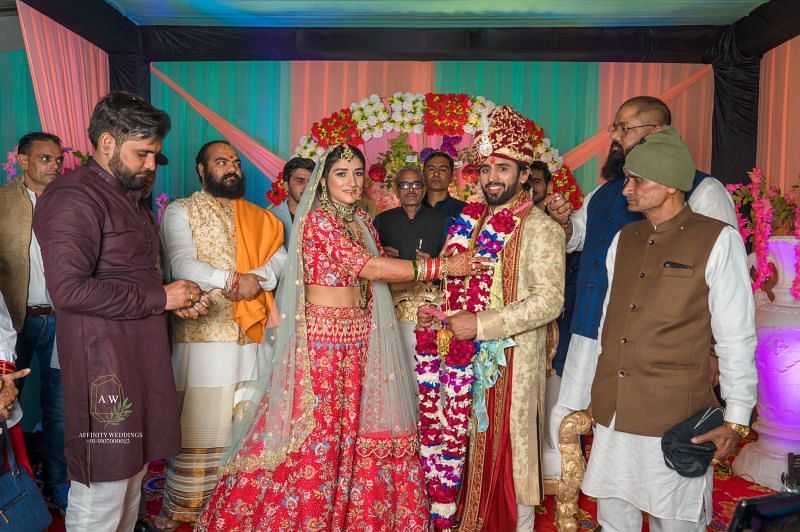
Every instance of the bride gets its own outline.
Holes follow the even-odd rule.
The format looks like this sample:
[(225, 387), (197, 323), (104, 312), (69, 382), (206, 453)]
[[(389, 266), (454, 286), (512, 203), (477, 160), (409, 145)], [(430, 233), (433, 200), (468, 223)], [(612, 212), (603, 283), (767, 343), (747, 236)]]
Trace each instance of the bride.
[(385, 258), (368, 214), (355, 206), (364, 188), (365, 158), (357, 148), (345, 144), (329, 148), (318, 163), (298, 208), (288, 248), (289, 257), (273, 314), (280, 321), (265, 337), (267, 354), (263, 376), (236, 414), (231, 450), (220, 479), (197, 524), (197, 530), (428, 530), (428, 503), (418, 454), (417, 423), (417, 391), (413, 359), (404, 354), (387, 282), (434, 279), (446, 275), (463, 276), (491, 265), (467, 253), (443, 259), (413, 261)]

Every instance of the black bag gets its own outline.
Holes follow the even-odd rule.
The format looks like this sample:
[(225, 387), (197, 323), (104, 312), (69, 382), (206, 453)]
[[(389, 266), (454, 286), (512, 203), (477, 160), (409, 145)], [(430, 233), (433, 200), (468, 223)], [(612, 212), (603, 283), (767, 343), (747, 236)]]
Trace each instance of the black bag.
[(705, 409), (686, 420), (677, 424), (664, 433), (661, 444), (665, 462), (668, 467), (684, 477), (699, 477), (705, 474), (717, 449), (713, 442), (705, 442), (701, 444), (691, 444), (691, 438), (708, 432), (724, 424), (724, 408), (718, 407)]
[(18, 466), (8, 433), (7, 423), (3, 421), (0, 425), (2, 429), (9, 469), (0, 475), (0, 531), (43, 531), (50, 525), (52, 518), (46, 503), (33, 480), (26, 470)]

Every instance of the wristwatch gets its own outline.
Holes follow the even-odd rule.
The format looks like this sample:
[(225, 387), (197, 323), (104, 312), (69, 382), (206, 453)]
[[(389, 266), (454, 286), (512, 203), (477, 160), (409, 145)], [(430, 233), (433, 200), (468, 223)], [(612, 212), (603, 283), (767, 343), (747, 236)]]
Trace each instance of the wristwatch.
[(745, 438), (750, 432), (750, 427), (746, 425), (739, 424), (728, 421), (725, 421), (725, 425), (733, 430), (738, 434), (740, 438)]

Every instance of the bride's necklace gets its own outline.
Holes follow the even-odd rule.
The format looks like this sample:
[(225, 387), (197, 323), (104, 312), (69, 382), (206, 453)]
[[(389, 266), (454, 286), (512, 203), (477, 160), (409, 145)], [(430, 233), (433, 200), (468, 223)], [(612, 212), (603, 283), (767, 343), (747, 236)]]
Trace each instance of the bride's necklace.
[[(342, 220), (345, 233), (354, 242), (365, 248), (367, 247), (360, 230), (357, 236), (351, 226), (355, 219), (356, 205), (348, 206), (339, 204), (331, 200), (325, 187), (323, 189), (320, 200), (321, 207), (326, 212), (341, 220)], [(367, 280), (360, 278), (357, 279), (359, 290), (359, 307), (364, 310), (367, 306), (369, 289)]]

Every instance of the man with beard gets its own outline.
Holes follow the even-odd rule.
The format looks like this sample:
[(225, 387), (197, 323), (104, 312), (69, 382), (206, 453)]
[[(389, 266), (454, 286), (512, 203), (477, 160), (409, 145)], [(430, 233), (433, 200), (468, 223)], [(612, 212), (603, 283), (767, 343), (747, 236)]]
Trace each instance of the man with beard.
[[(45, 451), (42, 462), (45, 496), (64, 513), (66, 509), (69, 486), (67, 480), (67, 465), (64, 453), (64, 403), (59, 369), (50, 366), (55, 340), (56, 317), (47, 293), (40, 244), (32, 228), (33, 216), (39, 198), (47, 186), (61, 174), (64, 156), (60, 140), (57, 136), (42, 132), (32, 132), (23, 136), (18, 143), (18, 161), (22, 170), (22, 176), (0, 189), (0, 225), (3, 229), (3, 236), (0, 241), (0, 290), (5, 295), (16, 333), (16, 367), (20, 369), (29, 368), (33, 359), (37, 358), (44, 446)], [(14, 372), (14, 363), (0, 366), (0, 374)], [(21, 440), (21, 425), (14, 428), (12, 434), (18, 432)], [(26, 378), (18, 384), (21, 392)]]
[[(502, 249), (490, 283), (488, 309), (477, 313), (460, 311), (446, 318), (445, 324), (459, 341), (475, 339), (485, 342), (486, 354), (481, 354), (482, 375), (497, 377), (493, 382), (480, 376), (472, 388), (487, 390), (473, 397), (472, 416), (469, 426), (469, 453), (456, 515), (460, 530), (515, 530), (528, 532), (534, 529), (535, 507), (542, 499), (539, 453), (543, 424), (542, 410), (544, 405), (546, 362), (546, 326), (560, 314), (563, 303), (565, 232), (543, 212), (533, 206), (529, 193), (521, 187), (529, 178), (533, 152), (532, 140), (524, 118), (510, 107), (502, 106), (492, 111), (486, 131), (478, 131), (472, 149), (479, 168), (479, 180), (487, 205), (473, 231), (473, 235), (505, 208), (516, 218), (513, 230)], [(433, 324), (433, 317), (421, 310), (418, 314), (418, 326), (429, 327)], [(474, 214), (477, 204), (470, 204), (464, 209)]]
[(552, 175), (546, 163), (542, 161), (534, 161), (531, 165), (531, 170), (530, 179), (522, 187), (530, 191), (532, 200), (535, 206), (541, 210), (545, 210), (545, 203), (547, 196), (552, 193)]
[[(627, 154), (636, 146), (644, 142), (647, 135), (671, 128), (671, 112), (663, 101), (649, 96), (638, 96), (625, 101), (616, 113), (614, 123), (608, 129), (611, 141), (608, 158), (601, 172), (606, 182), (587, 195), (580, 210), (572, 214), (570, 205), (560, 194), (549, 198), (547, 210), (554, 220), (565, 226), (568, 236), (567, 251), (582, 250), (579, 268), (575, 309), (570, 331), (572, 335), (562, 378), (558, 402), (549, 421), (549, 433), (554, 442), (558, 441), (557, 434), (562, 418), (571, 411), (584, 409), (589, 405), (591, 384), (596, 365), (596, 343), (603, 302), (607, 289), (606, 254), (614, 235), (627, 224), (642, 219), (641, 213), (629, 211), (627, 202), (622, 192), (626, 180), (623, 168)], [(737, 226), (733, 202), (722, 184), (706, 174), (696, 171), (692, 189), (684, 197), (694, 212)], [(712, 376), (715, 372), (716, 359), (711, 358)]]
[(200, 296), (200, 288), (191, 281), (178, 281), (164, 286), (160, 264), (158, 231), (140, 197), (150, 175), (154, 172), (164, 136), (170, 129), (170, 117), (134, 94), (114, 91), (101, 99), (93, 110), (88, 131), (94, 150), (92, 161), (53, 181), (39, 198), (32, 223), (41, 245), (45, 277), (59, 323), (57, 341), (65, 407), (65, 451), (71, 483), (66, 518), (67, 530), (132, 530), (137, 518), (141, 483), (148, 462), (177, 454), (179, 449), (178, 408), (174, 383), (170, 375), (170, 357), (165, 311), (177, 310), (197, 316), (202, 310), (191, 308)]
[(243, 389), (258, 378), (257, 351), (272, 303), (272, 294), (286, 260), (282, 222), (267, 211), (243, 199), (245, 182), (238, 153), (227, 141), (215, 140), (205, 144), (198, 152), (195, 166), (203, 188), (188, 198), (176, 200), (165, 209), (161, 230), (168, 275), (192, 280), (207, 292), (213, 304), (207, 315), (195, 320), (175, 319), (173, 331), (173, 367), (181, 411), (181, 453), (168, 461), (162, 510), (154, 525), (160, 529), (173, 529), (181, 522), (194, 523), (218, 480), (217, 470), (228, 445), (233, 418), (247, 403), (239, 401)]
[(295, 214), (297, 206), (315, 167), (315, 162), (311, 159), (299, 157), (295, 157), (286, 162), (282, 173), (283, 179), (286, 184), (288, 196), (282, 203), (270, 209), (270, 212), (279, 218), (284, 226), (284, 246), (288, 245)]

